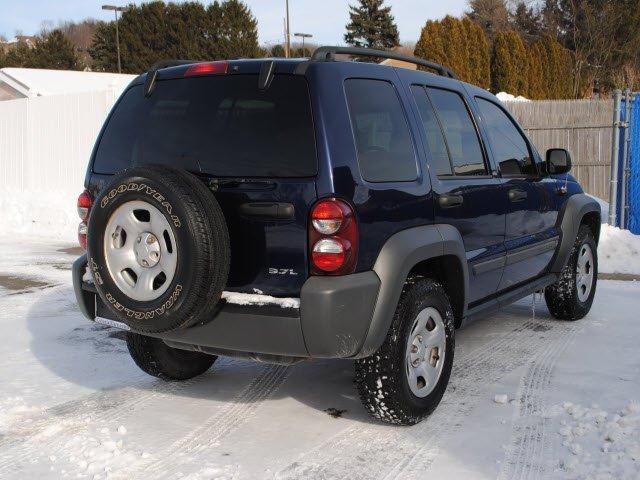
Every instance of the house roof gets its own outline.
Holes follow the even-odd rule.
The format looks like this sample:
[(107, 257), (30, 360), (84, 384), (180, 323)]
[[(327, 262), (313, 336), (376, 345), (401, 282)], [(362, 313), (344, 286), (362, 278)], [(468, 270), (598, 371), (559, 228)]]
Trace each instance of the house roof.
[(61, 94), (104, 90), (112, 89), (120, 93), (137, 75), (58, 70), (19, 68), (1, 68), (0, 73), (0, 83), (4, 83), (25, 97), (45, 96)]

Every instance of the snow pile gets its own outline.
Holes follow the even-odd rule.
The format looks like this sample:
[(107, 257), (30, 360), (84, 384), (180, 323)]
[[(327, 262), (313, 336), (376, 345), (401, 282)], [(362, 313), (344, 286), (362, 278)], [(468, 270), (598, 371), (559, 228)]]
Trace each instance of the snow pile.
[(246, 306), (251, 305), (259, 306), (268, 305), (276, 305), (282, 308), (299, 308), (300, 304), (300, 300), (297, 298), (282, 298), (265, 295), (260, 290), (254, 290), (257, 292), (252, 294), (244, 293), (230, 292), (226, 291), (222, 293), (222, 297), (227, 303)]
[(604, 223), (601, 227), (600, 241), (598, 247), (599, 265), (599, 271), (605, 273), (612, 273), (633, 274), (640, 275), (640, 236), (635, 235), (628, 231)]
[(221, 466), (210, 464), (197, 472), (181, 477), (182, 480), (231, 480), (237, 478), (238, 467), (230, 465)]
[(113, 473), (125, 471), (132, 465), (136, 464), (142, 458), (148, 458), (149, 454), (141, 451), (130, 450), (125, 443), (122, 431), (126, 432), (125, 426), (120, 426), (115, 436), (111, 434), (110, 428), (105, 427), (93, 434), (84, 433), (75, 435), (64, 441), (51, 451), (47, 459), (50, 465), (49, 470), (56, 473), (59, 478), (92, 478), (98, 480), (102, 478), (110, 478)]
[(504, 92), (500, 92), (495, 96), (502, 102), (530, 102), (531, 100), (525, 97), (521, 96), (517, 96), (517, 97), (511, 94)]
[(14, 397), (8, 397), (0, 400), (0, 439), (4, 433), (13, 423), (29, 421), (30, 420), (25, 420), (25, 415), (41, 412), (41, 408), (28, 406), (22, 397), (18, 396)]
[(640, 478), (640, 403), (631, 402), (618, 413), (610, 413), (594, 405), (590, 408), (568, 402), (563, 405), (565, 414), (558, 432), (563, 437), (563, 444), (566, 450), (562, 456), (560, 467), (564, 470), (569, 478)]
[(13, 189), (5, 189), (0, 194), (0, 232), (24, 234), (29, 236), (44, 237), (50, 239), (77, 242), (77, 231), (79, 220), (76, 210), (77, 197), (81, 190), (75, 193), (66, 191), (54, 191), (26, 192)]

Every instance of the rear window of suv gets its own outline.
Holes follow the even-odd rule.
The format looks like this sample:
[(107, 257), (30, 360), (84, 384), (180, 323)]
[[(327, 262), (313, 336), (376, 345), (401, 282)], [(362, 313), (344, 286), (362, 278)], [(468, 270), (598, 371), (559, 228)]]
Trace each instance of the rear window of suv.
[(135, 165), (150, 164), (165, 164), (219, 176), (260, 177), (298, 177), (313, 176), (318, 172), (313, 123), (306, 79), (300, 76), (280, 75), (275, 77), (269, 89), (263, 92), (258, 90), (258, 75), (229, 75), (225, 76), (209, 76), (159, 81), (152, 95), (145, 99), (142, 85), (133, 86), (127, 91), (110, 118), (97, 148), (93, 168), (93, 172), (111, 174)]

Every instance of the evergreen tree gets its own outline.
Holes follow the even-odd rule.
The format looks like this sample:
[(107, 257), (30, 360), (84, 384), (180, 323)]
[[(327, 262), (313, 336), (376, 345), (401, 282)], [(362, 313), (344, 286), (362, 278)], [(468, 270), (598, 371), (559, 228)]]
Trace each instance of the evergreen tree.
[(460, 79), (464, 81), (472, 81), (470, 68), (468, 43), (465, 28), (460, 20), (451, 16), (446, 16), (441, 22), (441, 28), (440, 32), (443, 37), (443, 44), (445, 57), (447, 60), (446, 65), (455, 72)]
[(495, 92), (504, 91), (516, 95), (527, 95), (529, 91), (529, 57), (523, 41), (518, 33), (512, 30), (500, 33), (496, 36), (494, 43), (492, 58), (492, 86)]
[(34, 68), (68, 70), (81, 70), (81, 64), (73, 46), (60, 29), (56, 29), (49, 32), (44, 32), (37, 36), (33, 47), (31, 47), (25, 42), (19, 42), (18, 45), (7, 53), (2, 61), (2, 67), (11, 67)]
[(480, 25), (491, 41), (496, 37), (498, 33), (504, 32), (510, 29), (509, 12), (507, 5), (506, 0), (469, 0), (470, 11), (466, 14), (469, 18)]
[(573, 67), (573, 60), (571, 52), (563, 47), (559, 42), (550, 36), (545, 36), (537, 44), (541, 54), (543, 69), (544, 90), (548, 99), (563, 99), (572, 98), (573, 79), (572, 75)]
[(543, 30), (543, 20), (540, 12), (531, 7), (527, 6), (524, 0), (519, 0), (512, 15), (512, 23), (514, 28), (522, 35), (533, 37), (539, 37)]
[(482, 29), (469, 19), (460, 20), (447, 15), (442, 21), (428, 21), (422, 30), (420, 38), (416, 45), (414, 55), (443, 65), (453, 70), (460, 79), (486, 88), (490, 87), (490, 54), (488, 41)]
[(414, 55), (417, 57), (447, 66), (449, 65), (445, 54), (441, 23), (438, 21), (428, 20), (423, 28), (419, 39), (414, 50)]
[(249, 58), (256, 58), (259, 54), (257, 26), (257, 21), (247, 6), (238, 0), (228, 0), (221, 4), (221, 11), (222, 29), (220, 38), (222, 58), (234, 58), (238, 57)]
[(271, 47), (270, 52), (270, 56), (274, 58), (284, 58), (285, 56), (285, 50), (283, 46), (279, 44), (278, 44)]
[(491, 72), (490, 68), (491, 60), (491, 56), (488, 39), (481, 27), (467, 18), (466, 17), (463, 21), (468, 41), (470, 77), (469, 81), (474, 84), (486, 89), (489, 89), (491, 85)]
[(358, 0), (359, 6), (349, 6), (350, 22), (346, 25), (347, 32), (344, 36), (345, 42), (354, 46), (385, 50), (390, 49), (399, 45), (399, 35), (398, 30), (391, 12), (391, 7), (383, 6), (385, 0)]
[(59, 29), (55, 29), (36, 38), (35, 45), (32, 52), (33, 63), (31, 68), (39, 68), (65, 70), (80, 70), (81, 66), (78, 57), (72, 44)]
[(514, 78), (515, 76), (515, 68), (512, 61), (511, 51), (511, 47), (507, 33), (498, 33), (495, 38), (493, 46), (491, 65), (492, 88), (494, 92), (504, 91), (516, 95)]
[[(244, 57), (256, 57), (264, 54), (258, 45), (257, 30), (257, 22), (246, 5), (238, 0), (226, 0), (222, 2), (216, 1), (205, 7), (199, 2), (172, 3), (166, 4), (160, 1), (144, 3), (139, 6), (133, 5), (121, 16), (119, 26), (122, 70), (128, 73), (138, 73), (146, 70), (156, 61), (167, 58), (202, 60), (211, 60)], [(97, 27), (90, 52), (94, 60), (96, 69), (104, 71), (117, 71), (117, 65), (114, 22), (102, 22)]]
[(512, 47), (511, 53), (512, 57), (511, 61), (514, 68), (515, 95), (527, 95), (529, 90), (529, 56), (521, 36), (516, 32), (512, 30), (507, 33), (508, 40)]
[(26, 42), (20, 41), (15, 47), (7, 52), (4, 58), (2, 67), (18, 67), (27, 68), (32, 66), (33, 62), (33, 55), (32, 48), (28, 46)]
[(546, 86), (542, 50), (537, 42), (529, 47), (529, 85), (527, 97), (533, 100), (547, 99), (548, 97)]

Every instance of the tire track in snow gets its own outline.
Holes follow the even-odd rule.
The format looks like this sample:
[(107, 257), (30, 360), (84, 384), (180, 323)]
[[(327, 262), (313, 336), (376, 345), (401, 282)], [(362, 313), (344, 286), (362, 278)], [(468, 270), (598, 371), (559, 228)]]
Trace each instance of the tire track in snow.
[[(172, 382), (141, 380), (123, 388), (103, 390), (45, 409), (41, 415), (45, 416), (16, 430), (11, 430), (0, 439), (0, 479), (5, 472), (16, 471), (25, 462), (44, 451), (49, 452), (57, 448), (61, 435), (65, 438), (81, 432), (90, 426), (96, 426), (106, 421), (112, 426), (131, 414), (137, 408), (157, 398), (176, 394), (196, 384), (208, 381), (214, 372), (182, 382)], [(234, 361), (224, 362), (222, 369)], [(149, 388), (151, 382), (154, 388)]]
[(241, 392), (232, 400), (202, 424), (183, 437), (175, 441), (162, 453), (159, 461), (145, 466), (141, 469), (145, 476), (151, 476), (151, 478), (166, 478), (180, 473), (180, 468), (187, 466), (191, 461), (190, 457), (211, 449), (225, 437), (245, 424), (255, 413), (263, 402), (273, 395), (286, 380), (291, 371), (291, 367), (279, 365), (270, 365), (264, 367), (263, 371)]
[[(362, 471), (350, 471), (355, 479), (376, 478), (391, 465), (399, 464), (412, 453), (413, 447), (407, 446), (401, 441), (403, 434), (398, 432), (404, 427), (392, 427), (379, 423), (374, 423), (366, 426), (360, 424), (354, 425), (340, 432), (310, 451), (306, 453), (297, 461), (286, 467), (278, 473), (277, 478), (340, 478), (340, 468), (346, 468), (349, 462)], [(488, 345), (484, 345), (463, 356), (454, 360), (454, 369), (448, 391), (455, 390), (453, 386), (454, 378), (465, 368), (481, 357), (486, 356), (489, 352)], [(498, 348), (511, 342), (521, 332), (527, 330), (530, 326), (527, 322), (504, 335), (491, 347)], [(377, 466), (368, 471), (364, 458), (369, 459), (378, 458), (374, 462)], [(446, 401), (446, 394), (439, 408), (443, 407)], [(346, 460), (341, 457), (346, 453), (350, 455)], [(353, 446), (365, 449), (353, 451)], [(412, 426), (408, 430), (418, 428)], [(337, 463), (344, 463), (341, 467)], [(422, 423), (431, 421), (427, 419)], [(380, 469), (376, 471), (379, 463)]]
[(514, 414), (510, 446), (508, 450), (499, 476), (499, 480), (516, 479), (524, 480), (542, 478), (545, 468), (544, 454), (546, 446), (545, 439), (548, 420), (545, 416), (547, 405), (547, 392), (551, 382), (554, 369), (559, 357), (573, 341), (579, 328), (573, 325), (568, 334), (560, 341), (550, 344), (541, 356), (531, 362), (525, 374), (521, 379), (518, 392), (518, 405)]
[[(485, 392), (484, 385), (498, 381), (501, 377), (517, 368), (526, 364), (531, 355), (535, 355), (544, 350), (547, 345), (556, 346), (563, 343), (564, 339), (573, 332), (573, 327), (565, 324), (553, 324), (548, 320), (534, 321), (533, 332), (545, 330), (545, 334), (537, 336), (533, 339), (529, 333), (520, 339), (520, 344), (517, 349), (500, 349), (509, 354), (501, 359), (496, 366), (501, 372), (493, 376), (487, 375), (482, 378), (478, 377), (471, 385), (469, 392), (473, 400), (479, 399)], [(434, 449), (442, 442), (443, 436), (448, 435), (461, 427), (460, 420), (471, 412), (477, 402), (467, 402), (454, 416), (448, 415), (444, 412), (439, 414), (437, 409), (432, 420), (438, 425), (440, 431), (431, 435), (425, 447), (421, 448), (410, 458), (405, 461), (401, 467), (396, 466), (396, 473), (387, 478), (418, 479), (423, 478), (425, 472), (428, 471), (435, 459), (435, 455), (424, 455), (427, 449)]]
[(365, 426), (359, 424), (349, 427), (303, 455), (278, 473), (277, 478), (338, 478), (348, 470), (351, 478), (358, 479), (379, 478), (385, 474), (389, 478), (401, 478), (422, 477), (437, 454), (437, 447), (442, 435), (446, 432), (460, 427), (461, 419), (475, 407), (475, 401), (483, 392), (486, 384), (495, 381), (517, 367), (526, 363), (526, 358), (536, 352), (554, 336), (562, 333), (562, 326), (552, 327), (548, 321), (528, 321), (522, 325), (455, 360), (449, 387), (440, 407), (427, 419), (417, 426), (404, 428), (375, 424)]

